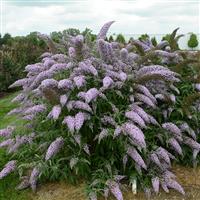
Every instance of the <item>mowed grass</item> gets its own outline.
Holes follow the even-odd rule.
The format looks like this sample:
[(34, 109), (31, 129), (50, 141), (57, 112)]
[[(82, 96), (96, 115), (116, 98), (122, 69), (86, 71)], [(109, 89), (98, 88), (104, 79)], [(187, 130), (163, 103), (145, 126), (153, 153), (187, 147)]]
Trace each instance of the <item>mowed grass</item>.
[[(31, 200), (30, 191), (30, 190), (19, 191), (15, 190), (15, 188), (19, 183), (19, 179), (16, 173), (15, 174), (13, 173), (8, 176), (0, 181), (0, 200)], [(1, 99), (0, 100), (0, 129), (5, 128), (9, 125), (13, 125), (18, 127), (18, 129), (22, 127), (24, 122), (23, 121), (19, 119), (19, 117), (11, 115), (11, 116), (6, 115), (10, 110), (14, 109), (17, 105), (16, 103), (12, 103), (11, 100), (19, 93), (15, 93), (10, 95), (9, 95)], [(5, 164), (9, 161), (10, 156), (6, 153), (5, 149), (0, 149), (0, 170), (2, 169)], [(0, 140), (2, 140), (1, 137)]]

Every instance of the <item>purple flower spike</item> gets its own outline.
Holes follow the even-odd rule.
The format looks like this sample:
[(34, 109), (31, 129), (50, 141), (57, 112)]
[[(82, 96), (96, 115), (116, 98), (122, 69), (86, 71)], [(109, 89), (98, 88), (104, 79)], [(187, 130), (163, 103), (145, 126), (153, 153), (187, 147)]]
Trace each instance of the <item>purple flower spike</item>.
[(186, 136), (185, 135), (183, 142), (184, 143), (186, 144), (193, 149), (195, 149), (200, 150), (200, 144), (191, 138)]
[(80, 112), (76, 114), (75, 117), (75, 128), (78, 132), (80, 130), (84, 123), (85, 119), (86, 116), (84, 115), (87, 115), (82, 112)]
[(64, 139), (61, 137), (58, 138), (54, 141), (52, 142), (48, 148), (47, 152), (46, 153), (45, 159), (46, 161), (50, 159), (55, 155), (57, 154), (64, 144)]
[(92, 112), (92, 110), (90, 106), (88, 104), (81, 101), (75, 101), (73, 104), (73, 108), (84, 110), (90, 112)]
[(98, 139), (98, 143), (100, 143), (100, 141), (104, 138), (108, 136), (108, 130), (107, 129), (103, 129), (100, 133)]
[(117, 126), (114, 132), (113, 138), (115, 138), (119, 136), (122, 131), (122, 128), (119, 126)]
[(8, 147), (14, 145), (14, 139), (8, 139), (4, 141), (3, 140), (0, 144), (0, 147)]
[(42, 104), (40, 105), (36, 105), (27, 109), (25, 112), (25, 114), (37, 114), (45, 111), (46, 110), (46, 106)]
[(36, 187), (38, 179), (40, 174), (40, 170), (36, 167), (32, 170), (31, 175), (29, 181), (31, 187), (34, 193), (36, 191)]
[(52, 109), (52, 110), (48, 115), (47, 117), (50, 118), (54, 118), (52, 119), (57, 120), (58, 119), (61, 112), (61, 108), (60, 105), (55, 105)]
[(80, 70), (86, 73), (93, 74), (95, 76), (99, 75), (98, 74), (98, 72), (91, 64), (83, 62), (80, 62), (79, 65)]
[(118, 183), (114, 181), (110, 180), (109, 180), (106, 182), (111, 192), (117, 200), (123, 200), (123, 196)]
[(73, 133), (75, 128), (75, 118), (71, 116), (66, 116), (68, 117), (65, 117), (62, 123), (67, 125), (68, 128), (71, 133)]
[(68, 100), (68, 96), (66, 95), (61, 95), (60, 98), (60, 103), (62, 107), (64, 107)]
[(173, 134), (174, 134), (174, 138), (175, 136), (176, 138), (181, 140), (182, 142), (182, 134), (180, 129), (174, 124), (170, 122), (166, 122), (168, 123), (164, 123), (163, 122), (162, 127), (167, 130)]
[(171, 146), (178, 154), (183, 155), (181, 146), (180, 145), (175, 138), (170, 138), (169, 141), (169, 143)]
[(172, 179), (170, 179), (166, 181), (168, 187), (174, 189), (180, 193), (184, 195), (185, 195), (185, 192), (181, 185), (174, 180)]
[(155, 154), (157, 153), (154, 153), (150, 154), (150, 160), (154, 163), (159, 167), (162, 169), (162, 165), (157, 155)]
[(145, 169), (147, 169), (147, 167), (144, 161), (140, 155), (134, 147), (129, 147), (127, 151), (127, 154), (140, 166)]
[(68, 53), (71, 58), (75, 58), (76, 56), (76, 51), (74, 47), (69, 47), (68, 52)]
[(138, 93), (136, 93), (135, 98), (139, 101), (140, 101), (149, 106), (153, 108), (156, 108), (156, 106), (149, 97), (146, 96), (142, 94)]
[(73, 84), (71, 80), (65, 79), (61, 80), (60, 80), (58, 84), (58, 87), (59, 89), (68, 90), (73, 88)]
[(105, 39), (106, 37), (106, 35), (110, 27), (114, 22), (115, 21), (112, 21), (108, 22), (105, 24), (103, 26), (100, 30), (99, 35), (98, 33), (97, 39)]
[(124, 134), (128, 134), (133, 140), (137, 145), (143, 148), (146, 148), (146, 145), (143, 132), (138, 127), (131, 123), (125, 123), (124, 125), (123, 123), (122, 129), (124, 133)]
[(79, 76), (77, 76), (73, 78), (74, 82), (78, 89), (82, 87), (86, 84), (85, 76), (81, 75)]
[(136, 123), (142, 128), (146, 128), (145, 122), (144, 121), (136, 112), (130, 111), (128, 112), (126, 112), (125, 115), (126, 117)]
[(96, 88), (92, 88), (88, 90), (85, 95), (85, 99), (86, 103), (90, 103), (92, 101), (96, 99), (99, 94), (99, 92)]
[(14, 160), (10, 161), (4, 166), (4, 167), (0, 173), (0, 179), (4, 178), (5, 177), (16, 169), (16, 161)]
[(7, 137), (7, 138), (10, 137), (15, 129), (15, 127), (13, 126), (8, 126), (7, 128), (3, 129), (0, 130), (0, 136)]
[(156, 194), (158, 194), (159, 190), (159, 178), (158, 177), (154, 177), (153, 179), (152, 177), (152, 181), (151, 179), (152, 183), (153, 189)]
[(120, 72), (119, 75), (120, 81), (124, 82), (124, 80), (125, 82), (127, 78), (127, 74), (123, 72)]
[(106, 76), (103, 80), (103, 87), (106, 89), (110, 87), (114, 82), (109, 76)]

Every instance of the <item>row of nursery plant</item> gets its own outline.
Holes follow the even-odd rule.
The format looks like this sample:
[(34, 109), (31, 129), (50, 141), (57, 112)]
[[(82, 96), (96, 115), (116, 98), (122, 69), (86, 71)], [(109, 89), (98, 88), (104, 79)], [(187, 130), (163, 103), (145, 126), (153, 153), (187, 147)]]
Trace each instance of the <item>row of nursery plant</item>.
[[(188, 164), (192, 162), (194, 166), (198, 164), (198, 154), (200, 149), (199, 138), (199, 95), (198, 54), (194, 56), (181, 51), (173, 51), (166, 40), (154, 46), (148, 39), (144, 41), (134, 40), (127, 44), (105, 41), (106, 34), (113, 21), (105, 24), (101, 29), (95, 41), (91, 39), (90, 34), (73, 36), (65, 35), (60, 42), (55, 43), (47, 35), (39, 34), (39, 38), (43, 39), (49, 47), (49, 51), (42, 54), (38, 63), (27, 65), (25, 69), (27, 73), (26, 77), (15, 82), (10, 87), (22, 87), (21, 93), (12, 100), (19, 103), (19, 107), (7, 114), (16, 114), (26, 121), (25, 128), (19, 130), (12, 126), (6, 127), (0, 131), (0, 135), (3, 140), (0, 144), (0, 148), (5, 148), (10, 160), (3, 168), (0, 174), (1, 179), (13, 172), (19, 175), (20, 183), (17, 189), (24, 189), (30, 186), (35, 192), (37, 184), (50, 180), (65, 180), (75, 183), (84, 180), (87, 185), (87, 193), (89, 198), (93, 200), (102, 195), (107, 198), (109, 193), (119, 200), (123, 199), (122, 190), (130, 184), (134, 185), (136, 181), (138, 189), (144, 190), (148, 197), (152, 192), (158, 194), (161, 188), (167, 193), (171, 187), (184, 195), (184, 188), (176, 181), (176, 177), (171, 170), (172, 161)], [(177, 29), (171, 37), (175, 37)]]

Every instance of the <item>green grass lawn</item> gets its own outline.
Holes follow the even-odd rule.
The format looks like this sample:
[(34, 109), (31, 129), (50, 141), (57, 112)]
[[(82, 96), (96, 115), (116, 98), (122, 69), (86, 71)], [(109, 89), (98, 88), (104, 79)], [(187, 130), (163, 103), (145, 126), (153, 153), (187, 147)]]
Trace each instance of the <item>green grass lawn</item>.
[[(31, 190), (20, 191), (14, 190), (17, 185), (19, 181), (17, 174), (12, 174), (7, 177), (1, 180), (0, 181), (0, 200), (31, 200), (30, 191)], [(14, 125), (18, 127), (19, 128), (23, 125), (23, 121), (21, 120), (16, 116), (7, 116), (6, 114), (17, 106), (17, 104), (10, 102), (17, 93), (13, 94), (9, 95), (1, 99), (0, 100), (0, 129), (5, 128), (9, 125)], [(0, 171), (4, 165), (9, 161), (9, 157), (4, 149), (0, 149)]]

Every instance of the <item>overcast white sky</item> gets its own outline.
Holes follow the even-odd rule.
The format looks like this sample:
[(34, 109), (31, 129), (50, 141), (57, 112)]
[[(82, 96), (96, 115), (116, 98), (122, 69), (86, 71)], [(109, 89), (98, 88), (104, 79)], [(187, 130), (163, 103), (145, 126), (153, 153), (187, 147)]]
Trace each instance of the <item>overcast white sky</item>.
[(90, 28), (96, 33), (105, 22), (112, 20), (117, 21), (112, 26), (109, 33), (137, 34), (142, 33), (157, 34), (168, 33), (177, 27), (180, 27), (180, 33), (186, 33), (191, 32), (200, 33), (200, 0), (61, 0), (63, 1), (49, 0), (0, 0), (1, 10), (1, 22), (0, 20), (1, 33), (9, 32), (13, 35), (25, 35), (33, 31), (38, 31), (42, 33), (49, 33), (53, 31), (57, 31), (72, 27), (81, 29), (82, 31), (86, 27)]

